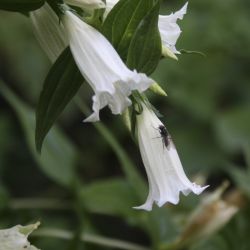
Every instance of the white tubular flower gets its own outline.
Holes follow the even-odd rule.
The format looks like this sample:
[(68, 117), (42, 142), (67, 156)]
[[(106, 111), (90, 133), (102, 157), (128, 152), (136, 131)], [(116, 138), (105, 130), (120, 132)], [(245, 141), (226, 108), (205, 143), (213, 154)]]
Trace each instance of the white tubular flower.
[(159, 18), (158, 25), (160, 33), (163, 46), (167, 47), (171, 52), (175, 54), (181, 53), (176, 50), (175, 45), (181, 33), (181, 31), (179, 25), (177, 24), (177, 20), (179, 19), (183, 19), (183, 16), (186, 14), (187, 8), (188, 3), (186, 3), (180, 10), (176, 12), (169, 15), (159, 15)]
[(66, 29), (68, 36), (71, 50), (79, 69), (86, 80), (91, 86), (95, 93), (93, 97), (93, 109), (94, 113), (84, 121), (92, 122), (99, 120), (99, 110), (108, 105), (113, 114), (121, 114), (125, 108), (131, 104), (131, 100), (127, 97), (131, 94), (132, 90), (137, 90), (142, 93), (144, 91), (154, 82), (144, 74), (129, 70), (120, 58), (118, 54), (106, 38), (98, 31), (84, 22), (72, 13), (70, 11), (66, 11), (65, 15), (61, 18)]
[(105, 8), (105, 3), (101, 0), (66, 0), (65, 2), (68, 4), (75, 6), (77, 6), (89, 12), (93, 11), (95, 9)]
[(30, 16), (33, 26), (35, 35), (43, 50), (44, 50), (51, 62), (55, 62), (58, 57), (67, 46), (67, 40), (64, 34), (63, 26), (62, 28), (59, 23), (59, 19), (55, 13), (46, 2), (40, 9), (30, 12)]
[[(183, 16), (186, 14), (187, 8), (188, 3), (186, 3), (180, 10), (176, 12), (169, 15), (159, 15), (159, 17), (158, 26), (162, 42), (164, 55), (177, 59), (177, 57), (173, 54), (179, 54), (180, 52), (176, 50), (175, 45), (181, 33), (180, 27), (177, 23), (178, 18), (179, 19), (183, 19)], [(106, 9), (104, 14), (104, 18), (105, 18), (114, 6), (119, 0), (106, 0)]]
[(160, 207), (167, 202), (169, 202), (176, 205), (179, 201), (179, 193), (182, 192), (185, 196), (192, 192), (199, 195), (206, 187), (202, 187), (189, 181), (185, 174), (176, 149), (165, 127), (152, 110), (149, 110), (143, 103), (143, 113), (137, 116), (137, 122), (139, 146), (143, 162), (146, 169), (149, 185), (149, 193), (146, 201), (143, 205), (134, 208), (139, 209), (144, 209), (150, 211), (154, 202)]

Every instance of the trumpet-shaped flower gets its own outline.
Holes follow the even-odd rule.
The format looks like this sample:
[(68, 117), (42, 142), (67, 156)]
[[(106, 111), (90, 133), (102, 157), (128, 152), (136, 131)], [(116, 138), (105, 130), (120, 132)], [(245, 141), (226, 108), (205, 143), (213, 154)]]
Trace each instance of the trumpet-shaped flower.
[(140, 209), (151, 210), (154, 202), (160, 207), (167, 202), (169, 202), (176, 205), (179, 201), (179, 193), (182, 192), (185, 196), (192, 192), (199, 195), (206, 187), (202, 187), (194, 183), (191, 183), (186, 176), (179, 158), (178, 154), (169, 134), (163, 124), (157, 117), (153, 111), (149, 109), (143, 104), (143, 112), (137, 116), (138, 138), (139, 145), (142, 158), (147, 174), (149, 185), (149, 193), (146, 201), (143, 205), (134, 208)]
[(63, 27), (61, 27), (59, 23), (59, 19), (55, 13), (46, 2), (41, 8), (30, 13), (30, 17), (32, 22), (35, 35), (38, 41), (45, 52), (51, 61), (54, 62), (66, 47), (68, 45), (66, 37), (64, 33)]
[(92, 27), (85, 23), (75, 15), (67, 10), (62, 18), (62, 20), (68, 35), (71, 50), (77, 65), (82, 74), (93, 89), (95, 94), (93, 97), (93, 109), (94, 113), (84, 121), (95, 121), (99, 120), (99, 110), (108, 105), (113, 114), (121, 114), (125, 108), (131, 104), (131, 100), (128, 97), (134, 89), (140, 92), (144, 91), (154, 82), (144, 74), (129, 70), (122, 61), (117, 53), (110, 43), (102, 34)]
[(95, 9), (105, 8), (105, 5), (103, 1), (101, 0), (66, 0), (66, 3), (74, 6), (77, 6), (89, 12), (93, 11)]
[[(159, 15), (159, 17), (158, 26), (162, 42), (163, 48), (164, 53), (171, 57), (175, 58), (177, 57), (173, 54), (178, 54), (180, 53), (176, 50), (175, 45), (181, 33), (180, 27), (177, 23), (178, 18), (179, 19), (183, 19), (183, 17), (186, 13), (188, 3), (186, 3), (180, 10), (176, 12), (169, 15)], [(104, 15), (105, 18), (114, 6), (119, 0), (106, 0), (106, 7)]]

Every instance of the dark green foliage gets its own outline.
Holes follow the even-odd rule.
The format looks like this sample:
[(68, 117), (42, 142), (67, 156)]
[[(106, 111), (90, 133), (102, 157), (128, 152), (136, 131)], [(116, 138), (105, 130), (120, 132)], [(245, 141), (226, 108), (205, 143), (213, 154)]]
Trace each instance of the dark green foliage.
[(84, 80), (76, 65), (69, 48), (66, 48), (65, 50), (57, 60), (51, 69), (45, 81), (40, 97), (36, 113), (36, 146), (38, 151), (40, 151), (42, 146), (43, 141), (46, 135), (53, 124), (58, 117), (77, 92)]
[(69, 140), (58, 128), (54, 128), (49, 135), (48, 139), (44, 145), (43, 152), (41, 156), (36, 152), (35, 147), (34, 139), (35, 125), (35, 115), (33, 110), (25, 104), (7, 88), (0, 84), (0, 93), (16, 112), (18, 118), (21, 125), (26, 138), (26, 141), (35, 160), (41, 169), (47, 177), (51, 178), (54, 182), (59, 184), (62, 186), (69, 188), (73, 185), (75, 178), (75, 171), (76, 149)]
[(27, 11), (31, 11), (39, 8), (44, 4), (44, 0), (0, 0), (0, 9), (10, 11), (16, 11), (20, 12)]
[(105, 20), (103, 27), (103, 33), (113, 45), (121, 57), (126, 60), (129, 45), (134, 34), (137, 28), (143, 19), (151, 9), (153, 6), (153, 0), (121, 0), (111, 11)]
[(130, 69), (136, 69), (140, 72), (147, 73), (145, 74), (149, 75), (154, 71), (158, 64), (161, 57), (161, 40), (158, 28), (158, 24), (159, 2), (155, 5), (147, 15), (141, 22), (134, 35), (130, 44), (128, 54), (127, 60), (127, 64)]

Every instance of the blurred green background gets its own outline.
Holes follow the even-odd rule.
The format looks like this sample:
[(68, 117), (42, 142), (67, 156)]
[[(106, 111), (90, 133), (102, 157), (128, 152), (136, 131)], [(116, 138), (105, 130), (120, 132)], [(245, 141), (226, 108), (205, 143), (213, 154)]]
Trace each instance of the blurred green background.
[[(34, 37), (30, 20), (23, 14), (0, 11), (0, 18), (0, 106), (0, 229), (18, 224), (26, 224), (40, 220), (42, 224), (41, 228), (58, 228), (72, 231), (76, 236), (73, 240), (65, 241), (57, 238), (37, 237), (31, 239), (42, 250), (60, 249), (117, 249), (110, 246), (79, 242), (77, 235), (82, 231), (132, 242), (157, 249), (164, 249), (164, 243), (172, 241), (181, 229), (179, 221), (187, 217), (199, 202), (200, 197), (189, 196), (181, 199), (180, 206), (156, 208), (150, 213), (133, 210), (132, 206), (140, 205), (147, 196), (146, 176), (139, 151), (122, 122), (121, 117), (111, 115), (109, 110), (105, 110), (101, 113), (102, 123), (92, 124), (81, 123), (85, 116), (73, 102), (67, 108), (59, 120), (56, 128), (49, 134), (41, 157), (36, 154), (34, 148), (34, 110), (44, 80), (51, 64)], [(250, 198), (250, 70), (250, 1), (246, 0), (208, 1), (190, 0), (186, 17), (179, 23), (183, 32), (177, 44), (177, 49), (196, 50), (205, 53), (206, 57), (193, 54), (180, 55), (178, 61), (167, 59), (162, 60), (153, 76), (168, 93), (168, 98), (156, 96), (150, 93), (152, 102), (164, 116), (163, 120), (171, 134), (177, 148), (185, 170), (189, 177), (203, 176), (212, 191), (225, 180), (230, 180), (230, 187), (239, 189)], [(226, 227), (205, 241), (194, 244), (187, 249), (250, 249), (249, 228), (250, 210), (247, 204)], [(178, 10), (185, 2), (170, 0), (162, 3), (162, 13), (168, 14), (174, 10)], [(81, 92), (82, 99), (87, 106), (91, 107), (91, 90), (85, 85)]]

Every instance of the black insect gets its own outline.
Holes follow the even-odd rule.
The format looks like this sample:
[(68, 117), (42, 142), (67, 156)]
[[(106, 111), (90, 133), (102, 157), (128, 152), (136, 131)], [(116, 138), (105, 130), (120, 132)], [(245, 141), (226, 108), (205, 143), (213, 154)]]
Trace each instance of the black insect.
[(167, 130), (165, 126), (161, 125), (159, 125), (158, 129), (160, 133), (162, 139), (163, 145), (164, 146), (165, 146), (168, 150), (172, 141), (171, 136)]

